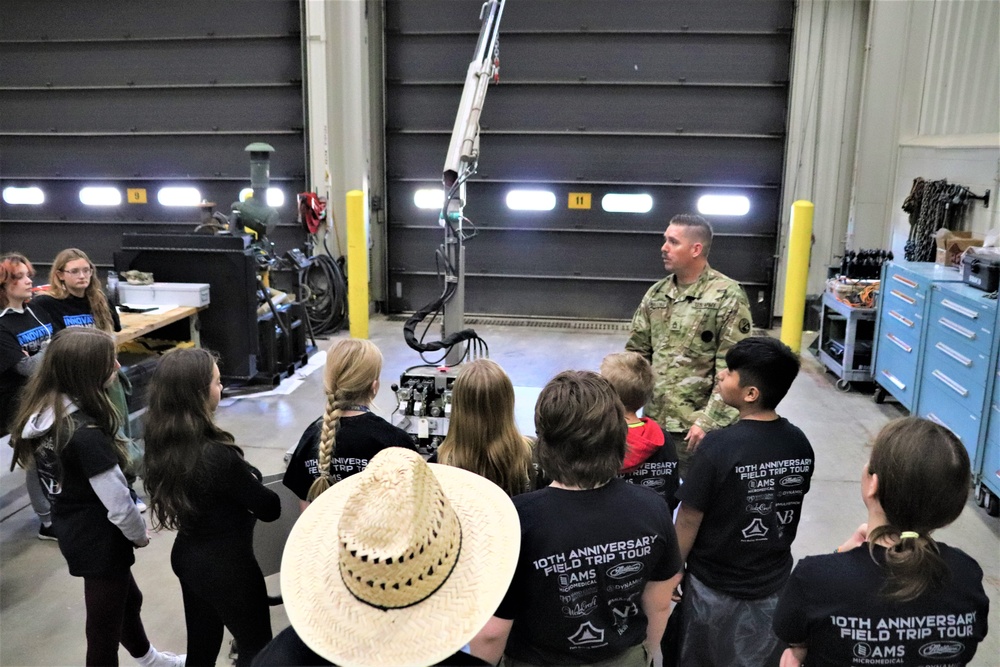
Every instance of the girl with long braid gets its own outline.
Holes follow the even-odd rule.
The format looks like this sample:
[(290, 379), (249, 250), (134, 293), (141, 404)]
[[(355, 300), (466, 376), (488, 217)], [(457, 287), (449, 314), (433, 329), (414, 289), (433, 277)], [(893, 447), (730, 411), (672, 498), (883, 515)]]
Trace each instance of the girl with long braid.
[(976, 561), (962, 551), (935, 540), (930, 533), (953, 522), (961, 514), (968, 498), (971, 474), (969, 457), (961, 441), (947, 429), (924, 418), (908, 417), (889, 422), (876, 437), (868, 463), (862, 471), (861, 490), (869, 519), (833, 554), (805, 558), (795, 567), (775, 609), (773, 625), (776, 635), (791, 646), (782, 657), (781, 667), (891, 664), (906, 667), (934, 664), (967, 665), (986, 634), (989, 602), (983, 588), (983, 571)]
[(326, 405), (324, 415), (305, 430), (288, 464), (283, 483), (301, 499), (303, 509), (333, 484), (364, 469), (372, 457), (386, 447), (397, 446), (415, 450), (412, 438), (406, 433), (372, 412), (372, 403), (378, 391), (382, 362), (381, 352), (372, 342), (361, 339), (342, 339), (328, 350), (324, 378)]

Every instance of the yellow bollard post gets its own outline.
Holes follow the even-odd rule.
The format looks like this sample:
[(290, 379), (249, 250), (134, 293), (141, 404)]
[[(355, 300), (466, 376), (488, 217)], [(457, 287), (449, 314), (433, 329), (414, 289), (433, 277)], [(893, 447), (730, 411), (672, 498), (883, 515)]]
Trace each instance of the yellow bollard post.
[(351, 337), (367, 339), (369, 335), (369, 288), (368, 241), (365, 223), (364, 194), (359, 190), (352, 190), (346, 194), (347, 242), (348, 312)]
[(781, 332), (780, 339), (797, 354), (800, 352), (805, 310), (805, 305), (811, 244), (814, 203), (799, 199), (792, 204), (788, 248)]

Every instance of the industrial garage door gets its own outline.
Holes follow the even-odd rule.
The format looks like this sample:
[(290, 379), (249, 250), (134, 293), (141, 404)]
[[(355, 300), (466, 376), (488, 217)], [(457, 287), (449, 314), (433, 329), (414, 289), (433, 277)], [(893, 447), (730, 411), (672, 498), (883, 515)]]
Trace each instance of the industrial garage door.
[[(500, 84), (490, 87), (483, 112), (479, 171), (468, 183), (466, 212), (479, 234), (467, 243), (466, 312), (517, 316), (628, 319), (647, 288), (664, 275), (659, 249), (667, 221), (673, 214), (696, 211), (702, 196), (730, 197), (714, 201), (746, 212), (706, 215), (717, 232), (710, 262), (746, 287), (757, 326), (770, 326), (785, 139), (793, 3), (789, 0), (628, 0), (508, 0), (500, 29)], [(414, 196), (418, 190), (437, 188), (466, 70), (478, 36), (480, 0), (388, 0), (386, 11), (386, 123), (389, 309), (395, 312), (416, 310), (441, 293), (434, 252), (443, 237), (436, 210), (418, 208)], [(543, 191), (541, 210), (514, 210), (507, 204), (511, 190)], [(623, 205), (641, 212), (607, 211)]]
[(165, 0), (143, 3), (115, 0), (73, 3), (49, 0), (6, 0), (0, 7), (0, 185), (5, 193), (0, 212), (0, 243), (5, 251), (24, 251), (43, 271), (62, 247), (84, 248), (101, 267), (110, 268), (113, 252), (120, 247), (122, 232), (193, 231), (201, 213), (191, 201), (211, 200), (223, 214), (249, 184), (249, 157), (243, 147), (256, 140), (272, 144), (271, 185), (282, 193), (281, 224), (272, 237), (280, 251), (300, 244), (303, 237), (296, 222), (296, 194), (304, 190), (307, 163), (304, 144), (300, 3), (296, 0)]

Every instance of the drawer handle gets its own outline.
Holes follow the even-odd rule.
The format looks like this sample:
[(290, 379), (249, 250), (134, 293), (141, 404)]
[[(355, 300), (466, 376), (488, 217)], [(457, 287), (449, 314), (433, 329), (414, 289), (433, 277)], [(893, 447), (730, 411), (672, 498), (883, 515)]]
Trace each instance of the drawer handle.
[(957, 437), (962, 441), (962, 437), (933, 413), (928, 413), (927, 418), (940, 426), (946, 428), (950, 431)]
[(970, 340), (976, 340), (976, 333), (946, 318), (943, 317), (939, 319), (939, 323), (949, 329)]
[(901, 390), (906, 390), (906, 385), (886, 370), (882, 370), (881, 373), (891, 382), (895, 385)]
[(957, 361), (964, 366), (968, 368), (972, 368), (972, 360), (962, 355), (945, 344), (940, 342), (935, 344), (935, 348), (943, 352), (943, 353)]
[(895, 335), (891, 334), (886, 334), (886, 338), (907, 353), (909, 353), (912, 351), (912, 347), (896, 337)]
[(890, 310), (889, 315), (906, 326), (911, 328), (914, 326), (914, 322), (903, 316), (894, 310)]
[(893, 274), (892, 279), (905, 285), (912, 288), (916, 288), (918, 285), (917, 283), (899, 275), (900, 274)]
[(896, 297), (908, 304), (912, 305), (916, 303), (916, 300), (896, 290), (891, 290), (890, 293), (891, 295)]
[(964, 398), (969, 395), (969, 391), (959, 384), (940, 371), (936, 369), (932, 372), (932, 375), (951, 389)]
[(948, 299), (944, 299), (940, 302), (942, 306), (971, 319), (978, 319), (978, 312), (955, 303)]

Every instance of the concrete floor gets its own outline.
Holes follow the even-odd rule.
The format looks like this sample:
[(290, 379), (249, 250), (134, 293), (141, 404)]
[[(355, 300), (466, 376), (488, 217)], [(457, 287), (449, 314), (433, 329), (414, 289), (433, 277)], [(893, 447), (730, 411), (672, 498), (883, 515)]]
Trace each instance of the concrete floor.
[[(11, 449), (2, 446), (0, 486), (0, 665), (80, 665), (85, 657), (83, 594), (82, 580), (70, 577), (56, 543), (36, 540), (37, 521), (27, 504), (22, 472), (7, 473)], [(859, 478), (870, 440), (884, 423), (905, 413), (897, 404), (876, 405), (868, 394), (837, 392), (833, 379), (807, 352), (803, 358), (803, 371), (778, 411), (803, 429), (816, 449), (816, 470), (794, 549), (796, 556), (828, 552), (841, 543), (866, 517), (859, 495)], [(489, 343), (492, 357), (506, 369), (518, 390), (518, 421), (526, 433), (533, 433), (532, 416), (534, 396), (550, 377), (564, 369), (596, 369), (605, 354), (621, 349), (628, 335), (616, 325), (603, 330), (576, 330), (488, 325), (475, 327)], [(303, 429), (320, 414), (323, 405), (322, 372), (314, 372), (292, 394), (257, 398), (244, 398), (219, 409), (218, 421), (235, 435), (250, 461), (268, 475), (282, 472), (284, 452), (295, 445)], [(143, 616), (150, 639), (159, 649), (184, 652), (185, 634), (180, 589), (168, 562), (174, 533), (154, 533), (150, 546), (139, 551), (133, 571), (145, 598)], [(970, 501), (959, 521), (936, 534), (939, 539), (963, 549), (979, 561), (986, 574), (986, 589), (991, 601), (990, 634), (980, 648), (974, 665), (997, 666), (1000, 658), (1000, 523)], [(389, 387), (406, 367), (420, 363), (419, 357), (404, 345), (401, 324), (376, 317), (371, 326), (371, 338), (385, 353), (382, 388), (376, 402), (384, 417), (396, 407)], [(271, 612), (275, 633), (288, 624), (281, 606)], [(134, 664), (122, 650), (122, 665)], [(224, 654), (218, 664), (229, 665)]]

